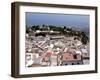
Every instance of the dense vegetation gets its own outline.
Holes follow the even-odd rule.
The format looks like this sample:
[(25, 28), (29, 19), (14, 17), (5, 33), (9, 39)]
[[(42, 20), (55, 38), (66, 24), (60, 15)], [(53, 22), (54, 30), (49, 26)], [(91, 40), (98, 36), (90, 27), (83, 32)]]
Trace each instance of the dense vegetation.
[(90, 40), (89, 39), (85, 32), (81, 31), (74, 30), (71, 28), (64, 26), (60, 26), (48, 25), (48, 26), (43, 24), (42, 26), (38, 25), (32, 25), (34, 26), (28, 27), (26, 25), (26, 33), (29, 33), (30, 32), (30, 28), (31, 28), (32, 31), (40, 30), (43, 31), (49, 30), (58, 31), (62, 34), (66, 36), (67, 37), (73, 36), (77, 36), (77, 37), (81, 38), (81, 42), (84, 44), (88, 44), (86, 43)]

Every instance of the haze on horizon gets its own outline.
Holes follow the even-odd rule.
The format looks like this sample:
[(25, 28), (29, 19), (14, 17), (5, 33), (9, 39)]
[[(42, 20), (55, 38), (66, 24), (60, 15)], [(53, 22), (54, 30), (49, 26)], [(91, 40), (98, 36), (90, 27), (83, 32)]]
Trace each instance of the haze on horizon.
[(88, 15), (84, 15), (70, 14), (62, 14), (48, 13), (39, 13), (27, 12), (25, 13), (26, 19), (26, 25), (29, 27), (35, 25), (43, 25), (43, 24), (47, 25), (51, 25), (66, 26), (70, 26), (74, 27), (75, 26), (82, 27), (86, 28), (85, 27), (89, 28), (89, 26), (90, 16)]

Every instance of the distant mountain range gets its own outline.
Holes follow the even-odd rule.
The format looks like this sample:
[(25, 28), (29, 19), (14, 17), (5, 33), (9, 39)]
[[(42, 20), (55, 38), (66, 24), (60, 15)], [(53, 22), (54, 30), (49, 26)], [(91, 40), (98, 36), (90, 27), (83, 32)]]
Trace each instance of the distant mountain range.
[(71, 28), (76, 31), (80, 31), (83, 32), (81, 31), (85, 32), (88, 37), (89, 37), (89, 27), (84, 27), (80, 26), (82, 27), (78, 26), (69, 26), (67, 27)]

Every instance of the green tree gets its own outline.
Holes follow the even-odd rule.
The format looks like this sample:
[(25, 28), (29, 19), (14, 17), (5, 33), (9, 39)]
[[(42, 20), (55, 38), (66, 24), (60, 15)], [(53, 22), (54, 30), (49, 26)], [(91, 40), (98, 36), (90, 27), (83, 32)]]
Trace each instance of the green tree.
[(66, 26), (65, 25), (63, 29), (66, 30)]
[(29, 33), (30, 31), (29, 32), (29, 28), (26, 24), (26, 33)]
[(87, 44), (88, 40), (88, 38), (84, 32), (82, 32), (81, 35), (81, 40), (82, 44)]

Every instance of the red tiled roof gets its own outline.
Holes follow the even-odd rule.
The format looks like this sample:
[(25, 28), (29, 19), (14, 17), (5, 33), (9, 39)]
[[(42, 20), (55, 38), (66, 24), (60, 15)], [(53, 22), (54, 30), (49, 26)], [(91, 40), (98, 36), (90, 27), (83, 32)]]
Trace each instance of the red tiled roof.
[(45, 56), (48, 57), (50, 57), (52, 54), (52, 52), (47, 52)]

